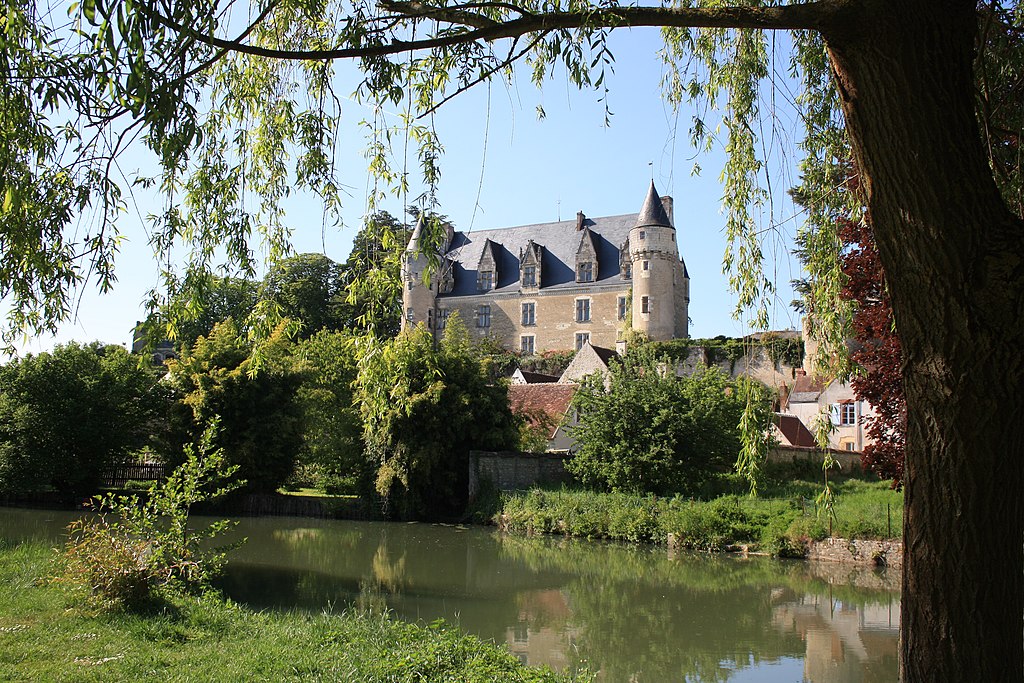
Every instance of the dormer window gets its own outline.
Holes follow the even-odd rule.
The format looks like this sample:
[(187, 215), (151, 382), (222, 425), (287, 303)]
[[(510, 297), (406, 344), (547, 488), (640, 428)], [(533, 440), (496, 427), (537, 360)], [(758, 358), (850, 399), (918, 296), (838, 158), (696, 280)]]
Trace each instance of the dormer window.
[(594, 236), (588, 227), (584, 227), (582, 233), (579, 246), (577, 250), (575, 262), (576, 281), (580, 283), (586, 283), (593, 282), (598, 272), (598, 251), (594, 240)]
[(521, 288), (525, 289), (540, 288), (542, 275), (541, 271), (543, 247), (530, 240), (524, 249), (519, 252), (520, 280)]
[(496, 245), (488, 238), (484, 244), (481, 255), (477, 265), (477, 290), (481, 292), (489, 291), (494, 289), (496, 284), (497, 278), (498, 260), (496, 252)]

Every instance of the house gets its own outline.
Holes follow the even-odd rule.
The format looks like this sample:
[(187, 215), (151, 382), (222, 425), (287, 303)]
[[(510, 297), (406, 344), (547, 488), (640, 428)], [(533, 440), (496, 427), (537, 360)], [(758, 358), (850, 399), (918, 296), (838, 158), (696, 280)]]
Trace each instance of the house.
[(569, 452), (575, 443), (566, 431), (566, 426), (573, 423), (573, 419), (570, 413), (571, 403), (577, 389), (577, 384), (549, 383), (537, 384), (513, 384), (508, 387), (510, 407), (513, 413), (525, 416), (532, 427), (544, 429), (547, 433), (546, 452)]
[(688, 336), (689, 276), (678, 251), (672, 198), (659, 195), (652, 181), (639, 213), (593, 219), (579, 211), (575, 220), (464, 233), (447, 228), (441, 253), (431, 256), (423, 250), (424, 226), (422, 216), (413, 232), (402, 262), (404, 328), (421, 323), (438, 336), (454, 312), (480, 337), (491, 336), (507, 348), (530, 354), (551, 350), (581, 349), (588, 343), (613, 348), (630, 326), (656, 341)]
[(866, 437), (865, 419), (876, 414), (870, 403), (857, 399), (851, 385), (836, 380), (826, 381), (804, 374), (799, 374), (791, 386), (780, 397), (780, 413), (784, 416), (791, 416), (800, 420), (812, 433), (817, 420), (828, 419), (832, 427), (829, 438), (829, 447), (839, 450), (861, 452), (870, 441)]

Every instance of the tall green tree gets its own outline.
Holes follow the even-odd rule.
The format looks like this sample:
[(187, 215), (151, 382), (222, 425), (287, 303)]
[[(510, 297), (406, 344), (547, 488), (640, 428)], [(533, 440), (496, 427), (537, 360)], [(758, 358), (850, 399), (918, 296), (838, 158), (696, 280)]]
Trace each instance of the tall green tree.
[(608, 376), (596, 372), (584, 379), (572, 402), (580, 419), (570, 430), (579, 447), (567, 467), (584, 482), (609, 490), (642, 493), (698, 495), (711, 475), (731, 471), (742, 449), (740, 425), (748, 400), (756, 402), (756, 419), (762, 432), (768, 432), (771, 404), (767, 389), (745, 379), (732, 380), (716, 368), (705, 368), (690, 376), (678, 378), (670, 361), (656, 356), (652, 348), (642, 345), (611, 364)]
[(153, 343), (171, 337), (178, 349), (191, 348), (199, 338), (209, 335), (216, 325), (229, 319), (233, 320), (236, 326), (242, 329), (260, 300), (260, 287), (258, 282), (249, 279), (208, 275), (189, 282), (173, 282), (168, 290), (169, 294), (157, 313), (151, 316), (147, 329)]
[(297, 343), (291, 353), (292, 369), (302, 377), (296, 398), (303, 413), (303, 445), (298, 456), (299, 463), (315, 471), (320, 484), (329, 491), (343, 489), (347, 492), (372, 493), (375, 469), (368, 464), (362, 439), (363, 431), (362, 418), (354, 396), (360, 350), (358, 338), (349, 333), (321, 330), (309, 338)]
[[(302, 414), (296, 399), (300, 379), (286, 360), (290, 343), (281, 329), (272, 337), (262, 364), (255, 368), (251, 356), (251, 346), (241, 337), (231, 318), (215, 325), (209, 336), (201, 337), (191, 349), (183, 350), (180, 359), (168, 361), (169, 381), (182, 402), (177, 422), (182, 443), (195, 442), (214, 419), (219, 419), (219, 428), (214, 438), (214, 447), (223, 449), (227, 466), (238, 466), (238, 477), (246, 480), (246, 490), (259, 493), (274, 492), (292, 472), (302, 443)], [(184, 450), (176, 449), (167, 455), (170, 465), (178, 464), (176, 456)]]
[(70, 344), (58, 346), (52, 351), (17, 359), (0, 368), (0, 492), (17, 493), (53, 489), (68, 501), (97, 493), (104, 469), (113, 463), (128, 459), (131, 452), (148, 444), (153, 421), (164, 414), (166, 397), (153, 374), (139, 367), (138, 361), (120, 346)]
[(519, 437), (518, 422), (509, 409), (507, 386), (491, 383), (488, 374), (474, 351), (464, 324), (454, 315), (447, 325), (444, 338), (436, 345), (432, 334), (420, 325), (368, 350), (359, 364), (358, 395), (364, 422), (363, 436), (368, 456), (376, 467), (376, 488), (402, 516), (449, 517), (462, 514), (468, 499), (468, 454), (470, 449), (499, 450), (515, 447)]
[(343, 278), (346, 292), (345, 313), (348, 329), (366, 331), (379, 338), (391, 338), (397, 335), (401, 327), (402, 304), (401, 257), (411, 233), (407, 226), (386, 211), (377, 211), (368, 217), (363, 227), (356, 235), (351, 252), (344, 265)]
[[(185, 240), (196, 268), (207, 269), (222, 245), (233, 264), (252, 266), (251, 237), (262, 241), (273, 259), (288, 252), (281, 199), (295, 188), (310, 189), (335, 210), (338, 196), (332, 155), (340, 104), (331, 91), (332, 60), (357, 58), (365, 76), (357, 95), (377, 105), (368, 162), (382, 184), (371, 193), (376, 201), (390, 185), (407, 189), (410, 177), (390, 166), (384, 110), (402, 103), (428, 114), (460, 91), (525, 62), (539, 84), (561, 63), (573, 84), (600, 88), (613, 61), (606, 38), (615, 28), (665, 26), (666, 93), (674, 103), (694, 98), (724, 112), (718, 124), (699, 117), (692, 128), (700, 146), (722, 140), (729, 157), (722, 174), (729, 264), (741, 306), (768, 311), (756, 207), (765, 201), (760, 92), (779, 70), (771, 32), (790, 32), (792, 72), (801, 87), (795, 102), (804, 131), (772, 138), (797, 140), (804, 179), (816, 200), (808, 217), (820, 294), (838, 302), (838, 239), (829, 215), (843, 202), (869, 209), (906, 359), (903, 372), (908, 404), (906, 553), (901, 658), (908, 681), (1024, 679), (1024, 503), (1004, 491), (1021, 489), (1024, 446), (1013, 428), (1021, 411), (1024, 226), (1019, 210), (1021, 113), (1018, 81), (1024, 8), (1013, 0), (868, 0), (794, 2), (687, 0), (649, 7), (575, 0), (555, 6), (538, 0), (428, 3), (385, 0), (374, 6), (342, 0), (261, 5), (243, 21), (209, 0), (188, 0), (161, 8), (123, 0), (89, 0), (73, 7), (74, 32), (62, 27), (63, 18), (31, 0), (5, 0), (0, 74), (3, 265), (0, 282), (15, 304), (9, 322), (19, 328), (46, 328), (69, 313), (68, 294), (92, 267), (110, 285), (121, 189), (112, 170), (126, 140), (139, 132), (161, 162), (161, 186), (174, 198), (152, 234), (162, 252)], [(425, 186), (424, 205), (432, 205), (443, 147), (428, 119), (403, 120)], [(856, 196), (841, 191), (841, 164), (852, 155), (862, 182)], [(98, 229), (76, 233), (77, 212), (92, 205)], [(838, 331), (845, 308), (821, 306), (824, 325)], [(992, 547), (1008, 547), (1005, 563), (990, 562)]]
[(342, 314), (344, 292), (342, 279), (343, 267), (322, 254), (306, 253), (286, 258), (272, 266), (260, 285), (259, 296), (273, 303), (279, 315), (297, 323), (299, 338), (307, 338), (321, 330), (336, 331), (343, 328), (345, 321)]

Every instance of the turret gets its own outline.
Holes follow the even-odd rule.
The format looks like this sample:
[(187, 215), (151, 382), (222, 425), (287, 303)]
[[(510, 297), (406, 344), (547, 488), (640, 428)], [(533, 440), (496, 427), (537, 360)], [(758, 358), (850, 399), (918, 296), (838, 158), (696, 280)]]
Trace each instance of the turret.
[(646, 198), (628, 238), (633, 288), (632, 297), (632, 328), (644, 332), (651, 340), (665, 340), (688, 335), (688, 279), (685, 267), (679, 257), (675, 230), (671, 221), (672, 203), (671, 197), (661, 198), (652, 181)]
[(401, 277), (403, 285), (403, 309), (402, 326), (403, 330), (422, 322), (432, 331), (434, 327), (434, 314), (436, 301), (438, 278), (436, 274), (425, 282), (424, 275), (428, 266), (428, 259), (423, 249), (424, 235), (427, 228), (424, 215), (421, 213), (415, 226), (408, 245), (403, 255), (401, 271)]

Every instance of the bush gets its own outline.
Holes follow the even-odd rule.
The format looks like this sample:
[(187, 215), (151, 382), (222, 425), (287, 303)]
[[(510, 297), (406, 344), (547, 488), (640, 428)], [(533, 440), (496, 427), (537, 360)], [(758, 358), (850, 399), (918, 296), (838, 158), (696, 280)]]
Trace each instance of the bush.
[(755, 541), (761, 537), (761, 530), (766, 521), (766, 516), (756, 513), (750, 513), (741, 506), (736, 497), (725, 497), (706, 503), (692, 501), (684, 503), (682, 507), (673, 506), (661, 521), (663, 532), (674, 534), (678, 545), (684, 548), (715, 551), (725, 549), (729, 546), (744, 541)]
[(216, 424), (205, 432), (198, 451), (191, 444), (185, 447), (185, 461), (162, 483), (152, 485), (145, 499), (110, 494), (95, 499), (92, 505), (95, 515), (81, 518), (69, 524), (69, 539), (63, 552), (61, 571), (55, 580), (75, 592), (84, 592), (88, 601), (101, 608), (138, 609), (154, 598), (158, 588), (173, 585), (189, 590), (208, 587), (210, 580), (222, 569), (227, 548), (207, 549), (208, 541), (228, 530), (229, 522), (216, 522), (202, 531), (189, 528), (191, 505), (216, 498), (240, 486), (241, 482), (226, 483), (238, 467), (225, 467), (223, 451), (211, 449)]

